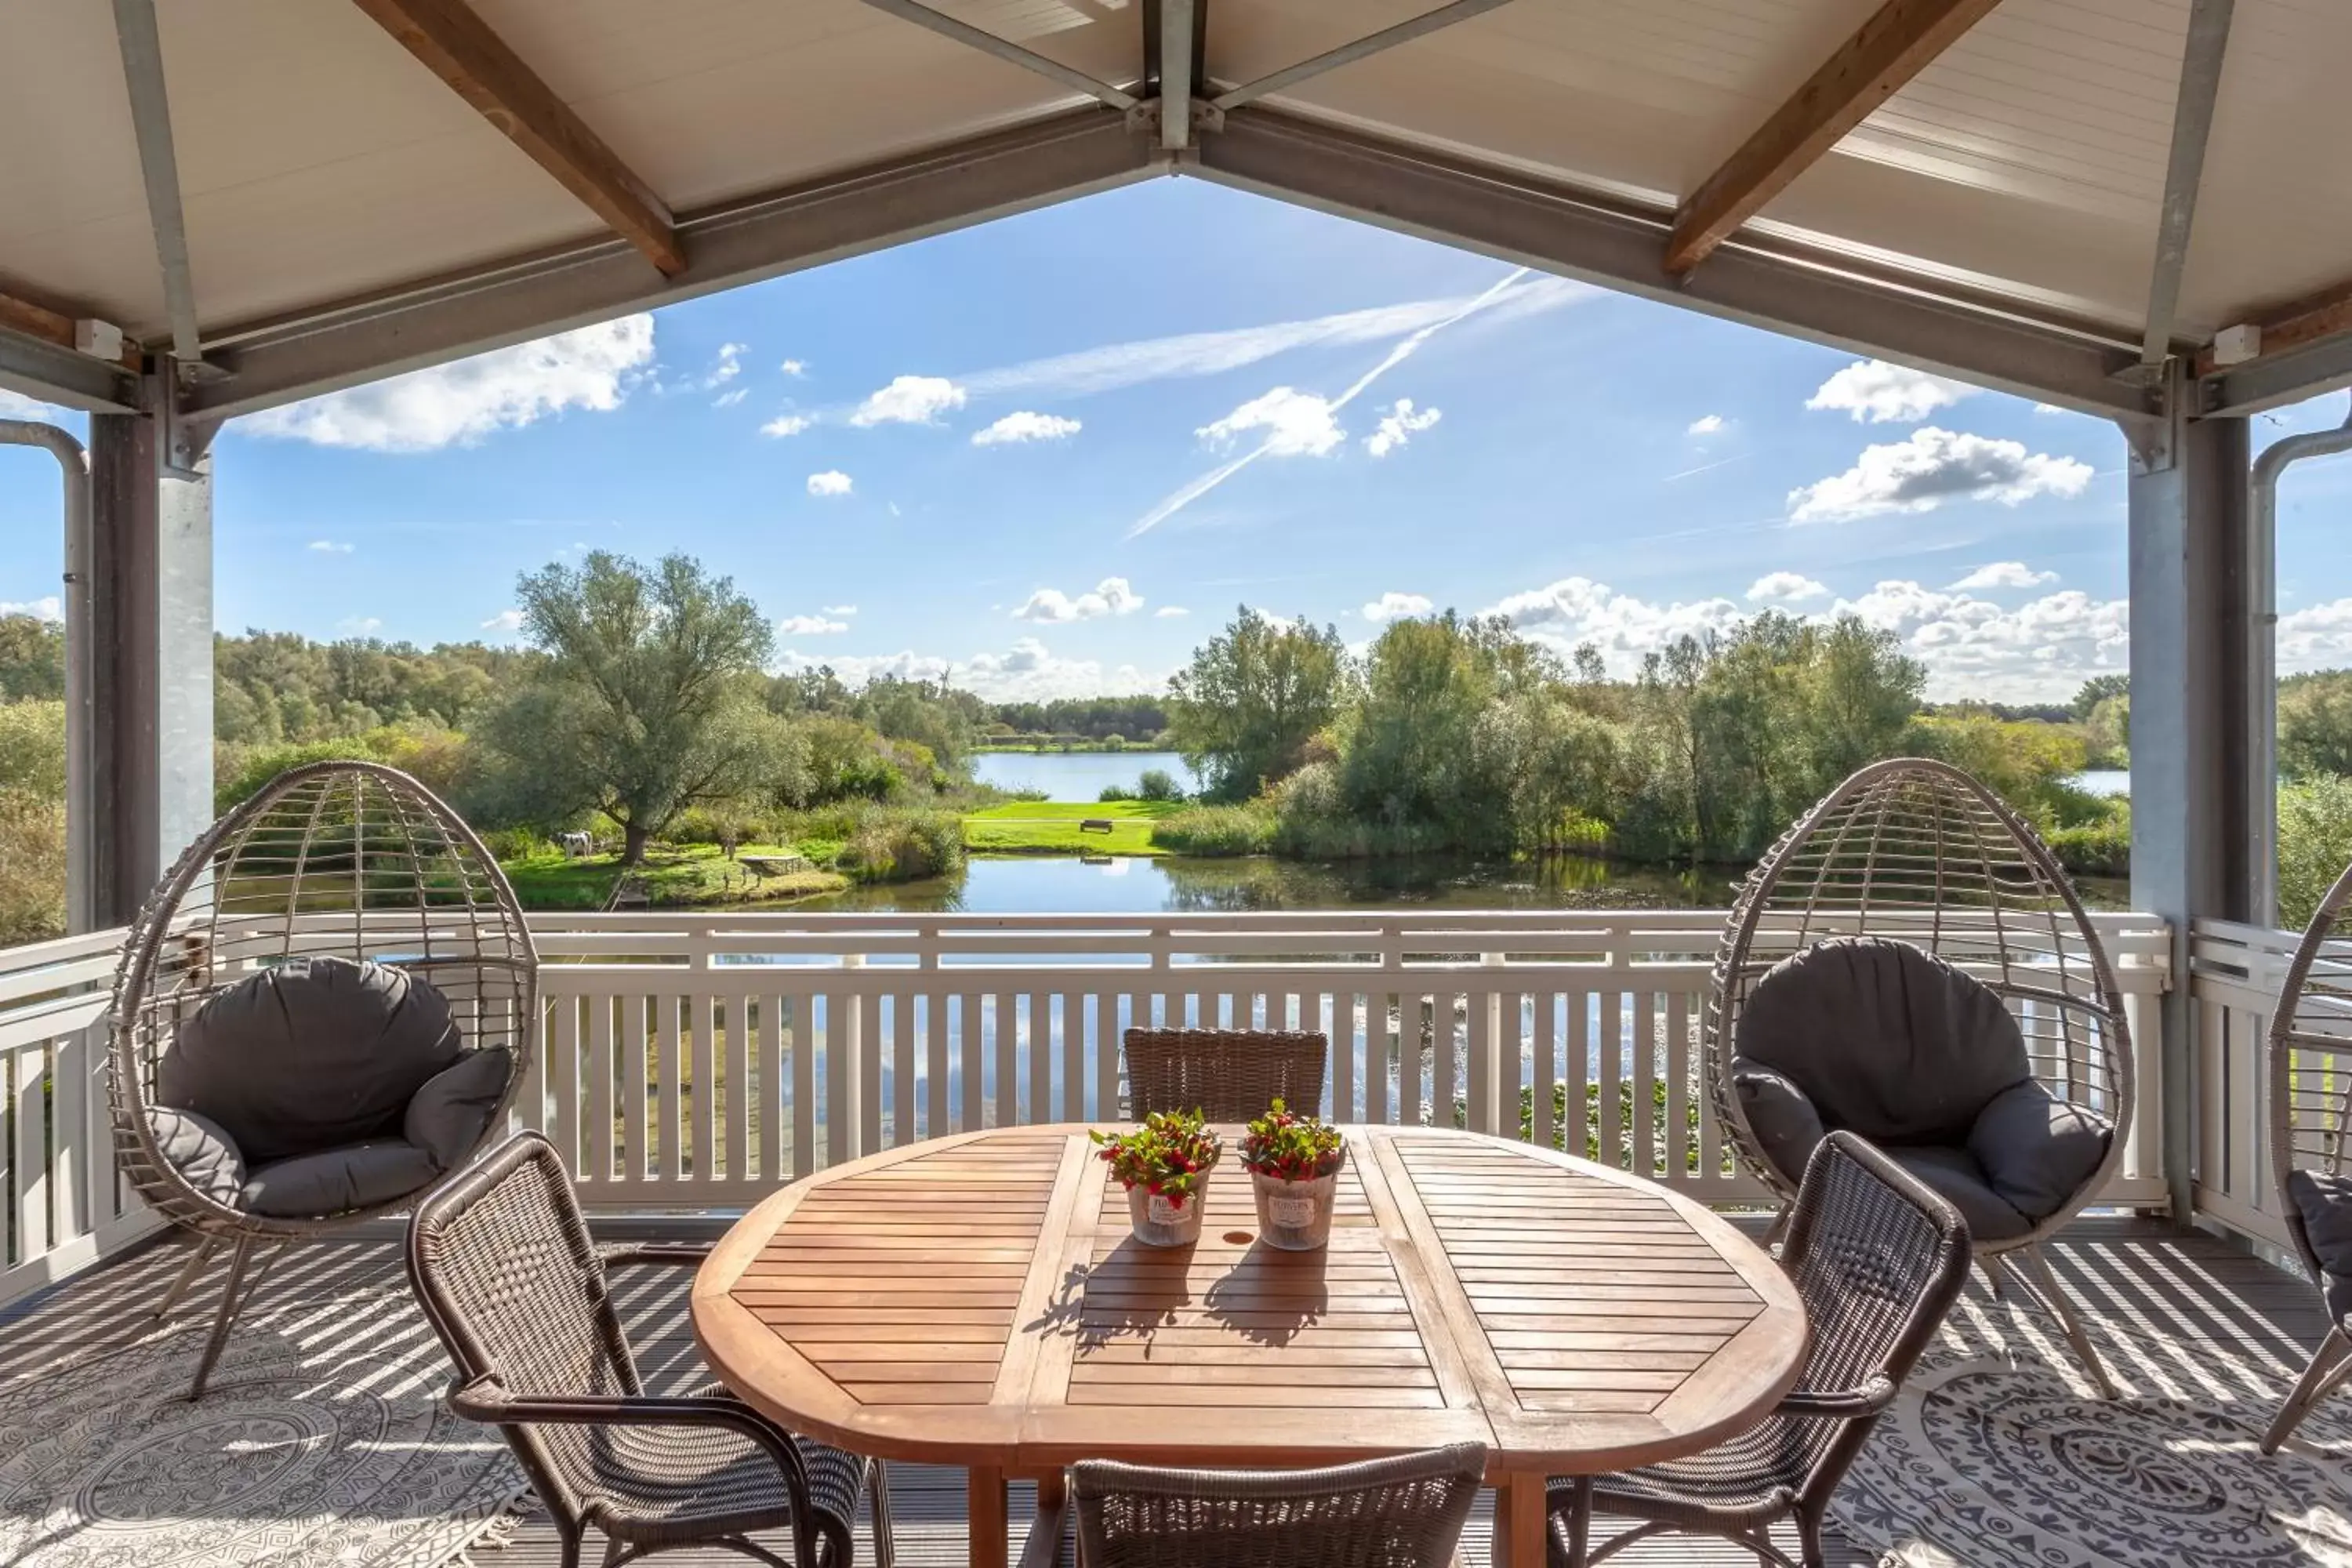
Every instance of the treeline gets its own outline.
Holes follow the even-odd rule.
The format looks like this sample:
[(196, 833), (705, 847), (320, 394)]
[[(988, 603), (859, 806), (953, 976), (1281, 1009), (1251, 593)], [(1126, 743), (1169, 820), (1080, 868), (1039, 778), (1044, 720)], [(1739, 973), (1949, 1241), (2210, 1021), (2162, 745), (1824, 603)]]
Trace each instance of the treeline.
[(2122, 806), (2070, 787), (2099, 740), (2090, 725), (2013, 719), (1979, 706), (1922, 707), (1926, 672), (1893, 636), (1849, 616), (1823, 625), (1768, 612), (1718, 635), (1684, 637), (1649, 657), (1633, 680), (1612, 679), (1591, 646), (1562, 659), (1502, 621), (1444, 615), (1392, 623), (1358, 660), (1332, 627), (1277, 621), (1244, 607), (1174, 681), (1169, 738), (1207, 781), (1211, 807), (1161, 826), (1160, 840), (1185, 848), (1257, 848), (1318, 857), (1445, 849), (1493, 854), (1578, 847), (1647, 861), (1743, 863), (1758, 858), (1798, 814), (1852, 770), (1881, 757), (1921, 752), (1948, 758), (1985, 778), (2095, 870), (2118, 860), (2129, 836)]
[(1075, 740), (1097, 742), (1150, 742), (1156, 741), (1168, 727), (1168, 710), (1163, 699), (1147, 696), (1051, 700), (998, 704), (993, 708), (989, 737), (994, 741), (1016, 737), (1058, 742)]

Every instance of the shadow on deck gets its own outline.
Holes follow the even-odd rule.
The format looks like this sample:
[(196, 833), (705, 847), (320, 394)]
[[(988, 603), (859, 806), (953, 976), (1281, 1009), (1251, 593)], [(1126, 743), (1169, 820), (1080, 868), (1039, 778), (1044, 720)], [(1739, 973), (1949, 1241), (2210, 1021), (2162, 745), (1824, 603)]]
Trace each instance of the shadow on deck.
[[(2189, 1344), (2210, 1343), (2247, 1363), (2298, 1368), (2326, 1327), (2309, 1286), (2223, 1241), (2148, 1222), (2102, 1218), (2079, 1222), (2050, 1252), (2062, 1279), (2092, 1313), (2122, 1336), (2152, 1331)], [(150, 1328), (147, 1315), (184, 1257), (179, 1244), (149, 1247), (0, 1315), (0, 1392), (102, 1347), (136, 1339)], [(256, 1314), (352, 1298), (392, 1300), (384, 1312), (415, 1316), (405, 1300), (398, 1245), (388, 1237), (314, 1243), (289, 1255), (267, 1278), (250, 1311)], [(617, 1293), (650, 1388), (678, 1387), (701, 1380), (699, 1364), (685, 1319), (688, 1270), (636, 1268), (623, 1272)], [(900, 1562), (911, 1568), (945, 1568), (964, 1562), (961, 1473), (926, 1466), (894, 1466), (892, 1482)], [(470, 1557), (481, 1568), (537, 1568), (558, 1562), (555, 1535), (543, 1521), (529, 1518), (504, 1545), (477, 1545)], [(1633, 1565), (1750, 1563), (1753, 1558), (1725, 1544), (1670, 1539), (1645, 1543), (1614, 1560)], [(1487, 1564), (1487, 1512), (1483, 1501), (1463, 1545), (1473, 1568)], [(1015, 1552), (1030, 1516), (1029, 1489), (1016, 1485), (1012, 1500)], [(1830, 1556), (1835, 1565), (1868, 1563), (1870, 1555), (1838, 1539)], [(742, 1559), (717, 1552), (667, 1554), (664, 1562), (718, 1564)], [(201, 1285), (180, 1316), (198, 1318), (210, 1310), (209, 1289)], [(437, 1353), (426, 1345), (419, 1366), (440, 1377)], [(395, 1323), (401, 1337), (422, 1341), (423, 1324)]]

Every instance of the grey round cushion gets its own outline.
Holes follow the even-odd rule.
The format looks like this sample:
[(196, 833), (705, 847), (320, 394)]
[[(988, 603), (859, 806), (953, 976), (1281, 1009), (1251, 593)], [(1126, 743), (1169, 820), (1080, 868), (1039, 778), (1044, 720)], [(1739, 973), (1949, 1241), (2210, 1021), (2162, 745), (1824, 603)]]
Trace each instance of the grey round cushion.
[(457, 1061), (464, 1044), (445, 997), (430, 984), (394, 967), (336, 957), (299, 957), (253, 974), (215, 994), (182, 1026), (158, 1065), (157, 1100), (163, 1106), (196, 1112), (225, 1129), (250, 1169), (294, 1156), (400, 1133), (403, 1115), (420, 1086)]
[(1826, 940), (1778, 963), (1759, 982), (1739, 1016), (1734, 1056), (1787, 1077), (1811, 1100), (1825, 1129), (1846, 1129), (1879, 1143), (1965, 1145), (1978, 1114), (2004, 1090), (2032, 1077), (2021, 1032), (1996, 993), (1958, 969), (1907, 943), (1885, 938), (1859, 937)]

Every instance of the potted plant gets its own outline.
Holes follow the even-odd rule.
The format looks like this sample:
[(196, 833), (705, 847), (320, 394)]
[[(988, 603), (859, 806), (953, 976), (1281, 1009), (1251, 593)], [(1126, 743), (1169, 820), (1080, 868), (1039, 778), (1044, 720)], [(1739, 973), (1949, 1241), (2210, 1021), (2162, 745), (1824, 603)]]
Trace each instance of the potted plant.
[(1198, 1241), (1206, 1182), (1223, 1153), (1222, 1144), (1197, 1112), (1155, 1112), (1133, 1131), (1109, 1135), (1095, 1130), (1089, 1135), (1129, 1195), (1132, 1230), (1138, 1241), (1152, 1247), (1185, 1246)]
[(1316, 1250), (1328, 1243), (1334, 1205), (1337, 1174), (1346, 1156), (1341, 1131), (1314, 1116), (1289, 1112), (1283, 1100), (1276, 1099), (1265, 1114), (1249, 1123), (1242, 1145), (1242, 1162), (1252, 1176), (1260, 1237), (1269, 1247), (1291, 1250)]

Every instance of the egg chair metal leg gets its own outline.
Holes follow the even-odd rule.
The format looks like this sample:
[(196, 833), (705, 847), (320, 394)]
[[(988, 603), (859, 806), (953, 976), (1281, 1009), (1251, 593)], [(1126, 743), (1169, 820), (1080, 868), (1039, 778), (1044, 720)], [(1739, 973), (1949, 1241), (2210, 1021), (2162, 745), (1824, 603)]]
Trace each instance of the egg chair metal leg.
[(2087, 1336), (2075, 1308), (2057, 1280), (2039, 1246), (2028, 1246), (2016, 1249), (2018, 1272), (2036, 1297), (2058, 1320), (2077, 1357), (2102, 1398), (2114, 1398), (2116, 1391), (2103, 1363)]
[(2336, 1388), (2352, 1370), (2352, 1341), (2341, 1325), (2332, 1326), (2307, 1366), (2294, 1384), (2262, 1441), (2260, 1451), (2266, 1456), (2274, 1454), (2318, 1403)]
[(1974, 1259), (1988, 1288), (1996, 1301), (2005, 1302), (2010, 1300), (2010, 1282), (2008, 1267), (1998, 1255), (1980, 1254)]
[(217, 1237), (192, 1237), (187, 1258), (153, 1310), (153, 1319), (159, 1322), (170, 1315), (216, 1251), (219, 1244)]
[(235, 1321), (249, 1295), (245, 1278), (257, 1241), (252, 1237), (240, 1237), (236, 1242), (211, 1333), (186, 1397), (191, 1403), (201, 1398)]

